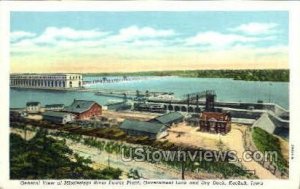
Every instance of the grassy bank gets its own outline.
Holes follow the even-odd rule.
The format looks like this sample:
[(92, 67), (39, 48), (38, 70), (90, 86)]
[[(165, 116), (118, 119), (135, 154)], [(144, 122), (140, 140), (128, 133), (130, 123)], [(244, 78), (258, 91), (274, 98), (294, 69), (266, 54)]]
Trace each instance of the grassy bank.
[(278, 138), (272, 135), (260, 128), (256, 127), (254, 127), (252, 132), (253, 142), (254, 142), (257, 149), (263, 153), (267, 151), (277, 152), (277, 161), (274, 162), (278, 167), (280, 170), (284, 170), (288, 165), (287, 161), (284, 158), (281, 152), (280, 142)]
[(189, 70), (167, 71), (152, 71), (144, 72), (122, 73), (87, 73), (83, 76), (113, 76), (111, 75), (118, 76), (178, 76), (182, 77), (205, 78), (231, 78), (235, 80), (258, 81), (266, 81), (285, 82), (289, 82), (289, 69), (270, 69), (258, 70), (252, 69), (254, 70)]

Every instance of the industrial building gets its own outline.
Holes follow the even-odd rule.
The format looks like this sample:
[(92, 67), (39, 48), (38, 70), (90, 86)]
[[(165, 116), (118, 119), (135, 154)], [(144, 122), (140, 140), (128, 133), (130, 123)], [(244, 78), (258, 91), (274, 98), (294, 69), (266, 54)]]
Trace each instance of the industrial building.
[(199, 93), (189, 94), (188, 97), (188, 101), (194, 97), (192, 96), (196, 96), (196, 100), (197, 102), (200, 97), (205, 97), (205, 106), (204, 111), (203, 111), (199, 114), (195, 114), (186, 120), (188, 124), (199, 127), (199, 131), (203, 132), (218, 133), (224, 134), (228, 133), (231, 129), (231, 114), (227, 112), (223, 112), (222, 109), (216, 108), (215, 107), (215, 102), (216, 96), (215, 91), (209, 90)]
[(169, 112), (171, 113), (164, 114), (148, 121), (125, 120), (121, 125), (120, 128), (130, 135), (141, 136), (147, 136), (152, 139), (160, 138), (165, 136), (166, 134), (167, 136), (167, 128), (172, 125), (183, 121), (184, 117), (181, 113), (175, 112)]
[(74, 99), (73, 103), (69, 106), (65, 107), (63, 111), (65, 112), (74, 114), (77, 117), (75, 118), (80, 120), (84, 119), (91, 119), (91, 118), (100, 116), (102, 113), (102, 106), (100, 105), (96, 102), (95, 101), (79, 100)]
[(220, 133), (224, 134), (228, 133), (231, 129), (231, 118), (230, 114), (221, 112), (203, 112), (202, 114), (201, 112), (199, 124), (200, 126), (200, 131), (214, 133)]
[(228, 133), (231, 129), (231, 117), (230, 113), (222, 112), (222, 110), (215, 108), (215, 100), (216, 96), (215, 91), (208, 90), (203, 93), (203, 96), (204, 94), (206, 99), (205, 102), (205, 110), (200, 115), (199, 126), (200, 124), (200, 131), (214, 133), (219, 133), (224, 134)]
[(39, 113), (41, 110), (41, 103), (39, 102), (27, 102), (26, 105), (26, 112), (29, 113)]
[(164, 108), (164, 106), (160, 104), (150, 103), (134, 103), (134, 110), (141, 111), (151, 112), (160, 113), (164, 113), (167, 111)]
[(60, 111), (64, 109), (64, 104), (48, 104), (46, 105), (45, 106), (45, 110), (48, 111)]
[(82, 75), (78, 74), (11, 74), (10, 77), (10, 87), (27, 88), (51, 89), (61, 89), (74, 88), (78, 88), (82, 87), (83, 81)]
[(121, 129), (129, 135), (138, 136), (147, 136), (152, 139), (160, 138), (166, 135), (167, 134), (166, 130), (167, 128), (165, 125), (158, 123), (147, 122), (143, 121), (130, 120), (126, 120), (121, 124), (120, 129)]
[(43, 116), (43, 120), (58, 124), (65, 124), (73, 121), (74, 119), (74, 115), (70, 114), (71, 113), (57, 112), (51, 111), (47, 111), (42, 114)]
[(183, 121), (184, 117), (181, 113), (177, 112), (169, 112), (171, 113), (164, 114), (155, 118), (149, 121), (151, 122), (155, 122), (163, 124), (167, 126), (172, 126), (170, 125), (175, 124)]
[(120, 101), (122, 102), (117, 102), (111, 103), (104, 105), (106, 106), (108, 110), (119, 111), (126, 110), (130, 110), (132, 108), (132, 104), (130, 102), (124, 101)]

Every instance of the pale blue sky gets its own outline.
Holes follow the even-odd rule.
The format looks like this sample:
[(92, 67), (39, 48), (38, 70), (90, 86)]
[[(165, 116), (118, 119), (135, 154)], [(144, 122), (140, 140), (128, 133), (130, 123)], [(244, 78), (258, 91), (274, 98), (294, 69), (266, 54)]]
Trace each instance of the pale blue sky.
[[(183, 37), (197, 34), (199, 32), (203, 32), (210, 30), (227, 33), (229, 33), (227, 29), (235, 27), (240, 25), (254, 22), (267, 23), (274, 23), (278, 24), (278, 29), (282, 31), (283, 35), (279, 35), (277, 39), (270, 44), (268, 41), (268, 45), (272, 45), (272, 43), (288, 44), (288, 11), (238, 12), (225, 12), (211, 11), (209, 12), (13, 12), (11, 15), (11, 31), (21, 31), (19, 30), (40, 34), (48, 27), (69, 27), (75, 29), (85, 30), (96, 29), (107, 31), (111, 31), (116, 33), (121, 29), (132, 25), (136, 25), (140, 27), (151, 27), (159, 29), (172, 29), (178, 32)], [(261, 43), (262, 45), (267, 44)]]
[[(195, 59), (204, 58), (202, 53), (221, 53), (227, 61), (234, 59), (235, 54), (239, 53), (240, 58), (250, 59), (256, 64), (268, 61), (276, 54), (286, 67), (287, 63), (288, 29), (288, 11), (222, 12), (215, 11), (185, 12), (177, 12), (11, 12), (11, 54), (13, 58), (12, 64), (20, 67), (21, 58), (32, 62), (45, 56), (55, 58), (55, 62), (62, 61), (67, 62), (74, 61), (74, 56), (87, 59), (105, 57), (106, 62), (121, 62), (126, 59), (131, 61), (144, 59), (151, 63), (150, 59), (165, 62), (176, 54), (182, 54), (181, 58)], [(275, 67), (279, 67), (277, 62)], [(237, 62), (241, 60), (233, 60)]]

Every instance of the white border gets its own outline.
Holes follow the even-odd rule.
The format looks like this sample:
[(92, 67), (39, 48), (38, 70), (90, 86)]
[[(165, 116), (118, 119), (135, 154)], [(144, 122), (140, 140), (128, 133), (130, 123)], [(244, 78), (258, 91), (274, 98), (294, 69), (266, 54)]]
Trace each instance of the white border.
[[(300, 65), (300, 2), (292, 1), (244, 1), (209, 1), (205, 2), (187, 1), (114, 1), (85, 1), (63, 2), (40, 2), (28, 1), (2, 2), (0, 4), (0, 32), (1, 36), (0, 45), (1, 54), (0, 71), (0, 96), (1, 94), (0, 102), (1, 106), (0, 113), (0, 146), (1, 151), (0, 162), (0, 187), (9, 188), (20, 188), (19, 181), (9, 181), (8, 166), (9, 159), (8, 154), (9, 145), (8, 142), (9, 130), (8, 126), (9, 122), (8, 118), (9, 112), (9, 88), (8, 84), (9, 72), (9, 16), (10, 11), (267, 11), (271, 10), (276, 11), (289, 11), (289, 62), (291, 79), (290, 84), (290, 145), (294, 145), (294, 160), (290, 162), (290, 178), (287, 180), (264, 180), (264, 188), (286, 188), (290, 189), (299, 187), (300, 167), (299, 158), (300, 152), (299, 148), (300, 124), (298, 120), (298, 115), (300, 104)], [(156, 185), (148, 186), (141, 186), (144, 188), (156, 188), (161, 186)], [(178, 185), (168, 185), (162, 187), (168, 188), (181, 187)], [(240, 188), (240, 186), (218, 186), (224, 188)], [(204, 186), (183, 186), (193, 188), (209, 188)], [(96, 187), (114, 188), (119, 186), (93, 186)], [(32, 186), (26, 187), (22, 186), (21, 188), (40, 188), (41, 186), (36, 187)], [(130, 186), (123, 186), (129, 188), (138, 188), (138, 186)], [(249, 186), (245, 188), (261, 188)]]

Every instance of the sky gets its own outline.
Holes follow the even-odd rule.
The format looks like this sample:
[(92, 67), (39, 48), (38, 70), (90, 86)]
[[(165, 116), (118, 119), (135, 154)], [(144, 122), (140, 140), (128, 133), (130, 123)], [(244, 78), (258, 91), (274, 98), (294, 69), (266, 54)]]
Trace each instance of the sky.
[(168, 70), (223, 69), (275, 69), (288, 68), (288, 11), (224, 12), (209, 11), (189, 12), (179, 11), (175, 12), (125, 12), (11, 12), (10, 36), (11, 73), (44, 73), (73, 72), (80, 73), (155, 71)]

